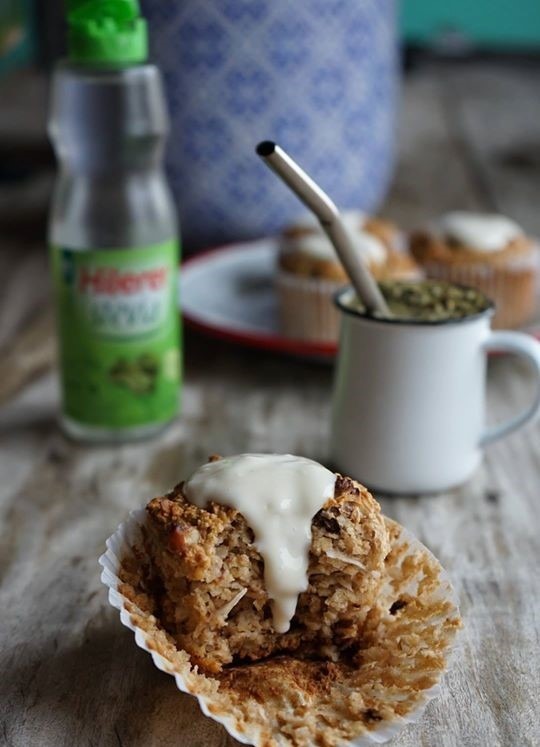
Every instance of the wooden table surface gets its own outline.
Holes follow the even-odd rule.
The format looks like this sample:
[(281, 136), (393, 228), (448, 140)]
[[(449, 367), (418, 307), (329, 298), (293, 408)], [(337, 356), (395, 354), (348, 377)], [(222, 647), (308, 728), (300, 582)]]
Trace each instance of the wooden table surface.
[[(51, 176), (46, 164), (37, 184), (21, 183), (15, 198), (0, 187), (0, 220), (4, 220), (0, 256), (0, 400), (0, 509), (3, 521), (0, 554), (0, 743), (16, 747), (147, 747), (234, 747), (222, 728), (201, 716), (194, 700), (177, 692), (172, 678), (156, 670), (108, 605), (96, 563), (105, 539), (129, 511), (178, 481), (213, 452), (271, 451), (294, 452), (325, 461), (332, 371), (328, 367), (246, 351), (188, 335), (182, 416), (159, 440), (117, 447), (89, 447), (68, 441), (57, 429), (57, 378), (50, 365), (53, 346), (45, 252), (40, 228)], [(459, 595), (465, 623), (461, 645), (440, 695), (421, 720), (392, 742), (393, 747), (531, 746), (540, 744), (540, 572), (540, 427), (539, 423), (491, 447), (476, 478), (460, 489), (440, 496), (382, 499), (384, 511), (408, 527), (438, 556), (451, 575)], [(410, 73), (405, 88), (398, 169), (385, 212), (408, 227), (442, 210), (457, 207), (495, 209), (510, 213), (533, 233), (540, 235), (540, 96), (538, 67), (481, 62), (453, 67), (431, 63)], [(10, 81), (0, 91), (3, 109), (0, 139), (7, 153), (11, 137), (28, 144), (43, 139), (42, 84), (31, 80), (36, 117), (24, 116), (24, 81)], [(530, 400), (534, 385), (528, 368), (503, 356), (490, 363), (488, 390), (490, 419), (503, 418)]]

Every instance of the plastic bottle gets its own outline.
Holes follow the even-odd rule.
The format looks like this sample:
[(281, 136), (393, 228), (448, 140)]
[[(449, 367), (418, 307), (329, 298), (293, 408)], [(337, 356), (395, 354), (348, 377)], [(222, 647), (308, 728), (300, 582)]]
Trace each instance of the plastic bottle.
[(162, 167), (164, 144), (168, 129), (168, 118), (159, 69), (147, 62), (146, 22), (139, 16), (138, 0), (73, 0), (68, 3), (69, 57), (58, 65), (53, 76), (49, 131), (60, 166), (51, 208), (49, 233), (59, 338), (62, 399), (62, 425), (69, 435), (86, 440), (126, 440), (149, 436), (162, 429), (177, 414), (180, 380), (180, 333), (177, 303), (178, 231), (173, 203)]

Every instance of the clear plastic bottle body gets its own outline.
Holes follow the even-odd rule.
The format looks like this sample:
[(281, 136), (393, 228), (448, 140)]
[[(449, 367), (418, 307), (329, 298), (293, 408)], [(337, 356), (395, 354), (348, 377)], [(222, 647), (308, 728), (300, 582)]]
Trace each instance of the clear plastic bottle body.
[[(53, 194), (49, 224), (49, 245), (85, 252), (145, 247), (176, 239), (178, 228), (174, 206), (163, 169), (163, 152), (168, 129), (168, 118), (160, 73), (155, 66), (147, 64), (111, 70), (90, 70), (67, 63), (60, 63), (53, 76), (48, 130), (58, 160), (58, 174)], [(62, 425), (68, 434), (81, 439), (122, 441), (148, 436), (162, 429), (164, 424), (139, 425), (127, 428), (110, 428), (77, 422), (62, 412)]]

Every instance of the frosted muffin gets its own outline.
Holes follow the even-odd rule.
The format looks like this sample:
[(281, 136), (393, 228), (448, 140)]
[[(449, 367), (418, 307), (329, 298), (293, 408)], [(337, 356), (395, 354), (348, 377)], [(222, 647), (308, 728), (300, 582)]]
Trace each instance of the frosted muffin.
[[(339, 316), (332, 302), (333, 295), (349, 281), (330, 241), (314, 217), (308, 216), (304, 219), (285, 229), (282, 233), (278, 258), (277, 286), (280, 326), (284, 334), (291, 338), (316, 342), (337, 342), (339, 327)], [(358, 211), (346, 211), (342, 216), (357, 252), (377, 280), (390, 280), (394, 279), (411, 280), (420, 279), (423, 275), (414, 261), (403, 249), (402, 235), (393, 224), (378, 218), (369, 217)]]
[(513, 220), (499, 214), (480, 214), (461, 211), (454, 211), (444, 215), (428, 229), (412, 233), (410, 247), (411, 253), (429, 277), (476, 287), (495, 302), (496, 308), (493, 324), (495, 328), (507, 328), (518, 327), (530, 320), (535, 311), (538, 258), (536, 245)]
[[(302, 655), (335, 660), (361, 644), (362, 629), (380, 591), (385, 558), (389, 551), (389, 538), (380, 508), (367, 489), (347, 477), (334, 474), (312, 461), (286, 455), (242, 455), (206, 465), (163, 497), (155, 498), (148, 504), (143, 546), (149, 562), (145, 584), (155, 603), (154, 615), (180, 648), (188, 652), (192, 662), (208, 672), (219, 672), (224, 665), (259, 660), (272, 654), (293, 653), (301, 648)], [(302, 470), (308, 469), (318, 481), (320, 472), (329, 492), (317, 496), (317, 485), (311, 480), (306, 497), (316, 509), (307, 522), (304, 584), (298, 594), (293, 591), (300, 558), (286, 546), (287, 526), (294, 526), (293, 537), (302, 536), (302, 523), (295, 514), (278, 533), (278, 562), (291, 557), (295, 563), (274, 576), (274, 582), (285, 583), (287, 604), (279, 610), (289, 610), (289, 621), (276, 615), (276, 602), (279, 598), (268, 572), (273, 560), (268, 551), (268, 537), (262, 536), (252, 515), (249, 522), (238, 509), (210, 499), (213, 494), (223, 499), (223, 488), (232, 467), (239, 476), (260, 475), (263, 489), (246, 492), (246, 481), (229, 482), (227, 496), (234, 498), (243, 495), (247, 505), (263, 507), (271, 492), (263, 493), (275, 475), (283, 475), (286, 482), (277, 483), (278, 513), (264, 517), (263, 525), (270, 525), (285, 505), (302, 506)], [(189, 501), (203, 480), (204, 509)]]

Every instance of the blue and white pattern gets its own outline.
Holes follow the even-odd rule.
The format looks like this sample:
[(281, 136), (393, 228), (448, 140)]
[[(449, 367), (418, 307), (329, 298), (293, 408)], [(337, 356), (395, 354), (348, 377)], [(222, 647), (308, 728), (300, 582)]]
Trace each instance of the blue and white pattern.
[(277, 140), (324, 187), (341, 207), (375, 211), (384, 196), (393, 166), (394, 124), (398, 74), (394, 0), (185, 0), (142, 0), (143, 10), (149, 22), (152, 55), (163, 71), (171, 115), (171, 133), (168, 148), (168, 172), (179, 210), (185, 242), (193, 247), (273, 233), (303, 210), (294, 196), (265, 167), (254, 154), (255, 143), (263, 139)]

